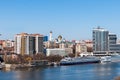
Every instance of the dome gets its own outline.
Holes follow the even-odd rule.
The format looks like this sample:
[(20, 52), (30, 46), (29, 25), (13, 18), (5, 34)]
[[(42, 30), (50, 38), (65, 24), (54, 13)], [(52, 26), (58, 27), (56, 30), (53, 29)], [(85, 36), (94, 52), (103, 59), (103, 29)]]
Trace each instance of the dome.
[(62, 36), (60, 35), (59, 34), (58, 39), (62, 39)]

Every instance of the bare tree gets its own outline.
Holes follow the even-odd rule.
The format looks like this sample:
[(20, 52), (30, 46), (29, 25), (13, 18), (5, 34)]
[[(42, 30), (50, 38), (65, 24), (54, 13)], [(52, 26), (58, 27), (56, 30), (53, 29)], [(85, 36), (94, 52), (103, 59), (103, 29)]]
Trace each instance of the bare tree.
[(75, 57), (75, 54), (71, 53), (69, 53), (68, 56), (72, 58)]
[(58, 62), (63, 58), (59, 55), (51, 55), (47, 57), (47, 60), (50, 62)]

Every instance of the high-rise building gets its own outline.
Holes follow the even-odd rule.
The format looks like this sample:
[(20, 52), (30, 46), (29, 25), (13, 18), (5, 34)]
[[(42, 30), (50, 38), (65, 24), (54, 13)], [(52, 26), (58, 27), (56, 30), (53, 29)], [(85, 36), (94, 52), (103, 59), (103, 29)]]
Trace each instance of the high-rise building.
[(15, 35), (15, 53), (24, 55), (25, 54), (33, 54), (43, 52), (43, 35), (37, 34), (32, 34), (23, 33)]
[(116, 34), (109, 34), (109, 45), (116, 44), (117, 38)]
[(108, 50), (108, 39), (109, 31), (106, 30), (102, 28), (98, 27), (99, 28), (93, 29), (93, 53), (106, 53)]
[(117, 44), (117, 38), (116, 34), (109, 34), (109, 52), (112, 53), (120, 53), (120, 44)]
[(109, 31), (106, 30), (98, 27), (99, 28), (94, 29), (93, 32), (93, 53), (120, 53), (120, 44), (117, 44), (117, 38), (116, 34), (109, 34)]

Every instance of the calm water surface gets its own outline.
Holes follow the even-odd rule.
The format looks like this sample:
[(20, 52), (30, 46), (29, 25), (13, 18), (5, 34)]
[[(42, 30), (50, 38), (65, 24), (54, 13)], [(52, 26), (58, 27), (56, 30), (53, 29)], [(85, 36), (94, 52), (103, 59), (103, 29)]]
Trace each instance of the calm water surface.
[(80, 65), (64, 66), (53, 67), (37, 68), (29, 68), (25, 69), (13, 70), (9, 71), (3, 70), (0, 71), (0, 80), (114, 80), (115, 77), (120, 75), (120, 63), (106, 63), (104, 64), (88, 64)]

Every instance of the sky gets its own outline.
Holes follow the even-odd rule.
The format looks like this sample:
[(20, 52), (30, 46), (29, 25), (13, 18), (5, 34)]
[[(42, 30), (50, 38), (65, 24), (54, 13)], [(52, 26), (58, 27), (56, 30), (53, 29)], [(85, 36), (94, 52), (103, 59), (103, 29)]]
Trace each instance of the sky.
[(0, 37), (0, 39), (14, 39), (15, 34), (18, 34), (23, 32), (30, 33), (38, 33), (49, 36), (49, 32), (52, 31), (53, 33), (53, 38), (57, 38), (60, 35), (62, 35), (62, 37), (68, 40), (75, 40), (92, 39), (92, 32), (93, 28), (97, 28), (99, 26), (108, 30), (112, 33), (118, 34), (117, 35), (119, 39), (120, 37), (120, 0), (0, 0), (0, 34), (2, 34)]

